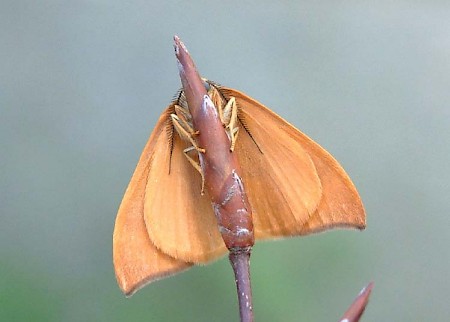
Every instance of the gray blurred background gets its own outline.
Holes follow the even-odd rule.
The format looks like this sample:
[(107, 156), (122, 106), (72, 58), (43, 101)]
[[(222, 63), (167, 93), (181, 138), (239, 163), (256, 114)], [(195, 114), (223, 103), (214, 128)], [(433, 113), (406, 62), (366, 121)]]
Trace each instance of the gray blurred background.
[(373, 280), (376, 285), (363, 321), (447, 321), (449, 312), (450, 276), (449, 152), (450, 140), (450, 4), (446, 1), (381, 1), (374, 5), (359, 1), (281, 2), (83, 1), (2, 1), (0, 7), (0, 321), (238, 321), (237, 302), (231, 268), (227, 259), (154, 283), (127, 300), (117, 287), (112, 264), (112, 233), (117, 209), (145, 142), (160, 114), (180, 85), (172, 44), (174, 33), (184, 40), (204, 76), (244, 92), (264, 103), (317, 141), (340, 161), (358, 188), (368, 213), (367, 231), (333, 231), (308, 237), (257, 244), (251, 261), (256, 321), (336, 321), (364, 285)]

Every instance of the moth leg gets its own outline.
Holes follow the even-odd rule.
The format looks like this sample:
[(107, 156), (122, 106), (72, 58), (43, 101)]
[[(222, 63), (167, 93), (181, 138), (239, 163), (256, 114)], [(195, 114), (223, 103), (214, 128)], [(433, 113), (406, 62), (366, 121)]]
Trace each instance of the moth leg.
[(204, 187), (205, 181), (204, 174), (199, 163), (188, 154), (189, 152), (193, 151), (197, 151), (194, 145), (183, 150), (183, 152), (185, 156), (189, 162), (200, 174), (202, 179), (201, 193), (203, 196), (204, 192)]
[(204, 184), (205, 182), (204, 175), (199, 163), (189, 155), (189, 152), (196, 150), (199, 153), (205, 153), (205, 149), (199, 147), (193, 137), (199, 134), (199, 132), (194, 130), (187, 120), (186, 122), (183, 113), (180, 118), (179, 116), (171, 113), (172, 124), (173, 122), (174, 127), (182, 139), (188, 141), (193, 145), (183, 150), (184, 155), (192, 166), (200, 173), (202, 180), (201, 194), (204, 195)]
[(195, 150), (201, 153), (206, 153), (205, 149), (199, 147), (196, 142), (194, 138), (194, 136), (199, 134), (199, 132), (194, 130), (187, 122), (176, 115), (175, 114), (171, 114), (172, 124), (173, 122), (174, 127), (182, 139), (189, 141), (192, 145)]
[(175, 115), (176, 115), (185, 122), (189, 124), (187, 125), (191, 125), (192, 123), (192, 117), (187, 109), (182, 107), (182, 106), (175, 104), (174, 107), (175, 111)]
[(230, 151), (233, 152), (234, 150), (237, 139), (239, 132), (239, 127), (235, 127), (230, 131), (231, 141)]
[(239, 128), (237, 124), (238, 120), (237, 113), (238, 109), (235, 98), (231, 97), (230, 99), (223, 109), (223, 115), (224, 119), (222, 121), (226, 127), (227, 133), (231, 142), (230, 151), (233, 151), (236, 143), (237, 137), (239, 132)]

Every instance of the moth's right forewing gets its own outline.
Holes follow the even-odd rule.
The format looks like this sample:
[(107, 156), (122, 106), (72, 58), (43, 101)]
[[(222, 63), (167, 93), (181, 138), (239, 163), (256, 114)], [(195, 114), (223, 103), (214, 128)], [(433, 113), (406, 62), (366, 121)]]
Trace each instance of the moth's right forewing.
[(127, 295), (131, 295), (146, 284), (158, 279), (168, 276), (189, 268), (193, 264), (175, 259), (158, 250), (149, 238), (144, 220), (144, 208), (145, 190), (147, 183), (147, 179), (153, 156), (155, 152), (156, 138), (167, 129), (170, 111), (166, 110), (161, 116), (142, 153), (139, 161), (120, 206), (116, 219), (113, 237), (113, 259), (116, 277), (120, 288)]

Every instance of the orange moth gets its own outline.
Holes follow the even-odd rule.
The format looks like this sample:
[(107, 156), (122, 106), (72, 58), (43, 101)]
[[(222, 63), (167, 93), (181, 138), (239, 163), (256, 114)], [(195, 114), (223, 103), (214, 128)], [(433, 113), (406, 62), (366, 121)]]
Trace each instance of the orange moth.
[[(194, 265), (205, 264), (219, 258), (227, 253), (227, 248), (221, 235), (208, 192), (204, 187), (204, 181), (199, 158), (201, 148), (197, 145), (190, 115), (187, 106), (185, 93), (182, 89), (172, 102), (162, 113), (143, 151), (120, 206), (116, 220), (113, 238), (113, 261), (119, 286), (126, 295), (131, 295), (141, 287), (151, 282), (185, 270)], [(305, 235), (337, 227), (365, 229), (365, 212), (358, 193), (350, 179), (338, 162), (326, 151), (312, 140), (265, 106), (241, 92), (204, 79), (204, 86), (222, 121), (226, 133), (230, 141), (230, 153), (235, 154), (240, 165), (240, 173), (252, 211), (254, 236), (255, 240)]]

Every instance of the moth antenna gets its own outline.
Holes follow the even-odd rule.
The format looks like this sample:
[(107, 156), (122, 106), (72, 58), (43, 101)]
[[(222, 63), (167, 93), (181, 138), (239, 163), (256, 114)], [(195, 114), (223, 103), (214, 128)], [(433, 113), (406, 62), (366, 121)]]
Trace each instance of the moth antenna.
[(180, 90), (179, 88), (175, 94), (174, 94), (172, 98), (171, 103), (174, 103), (179, 101), (182, 94), (183, 90), (181, 87)]
[(175, 111), (174, 107), (172, 112), (172, 104), (171, 106), (167, 111), (167, 116), (168, 116), (166, 128), (165, 129), (168, 136), (169, 151), (169, 162), (168, 173), (170, 176), (171, 170), (172, 159), (174, 144), (174, 134), (173, 136), (174, 128), (173, 124), (170, 120), (170, 115)]

